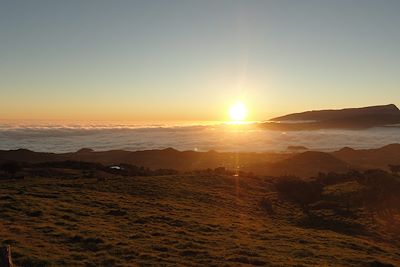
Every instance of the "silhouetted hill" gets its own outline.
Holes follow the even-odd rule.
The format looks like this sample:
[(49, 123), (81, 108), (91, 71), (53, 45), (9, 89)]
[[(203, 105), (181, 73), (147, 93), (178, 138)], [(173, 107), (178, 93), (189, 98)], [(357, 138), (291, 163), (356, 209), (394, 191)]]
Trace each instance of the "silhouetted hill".
[(350, 129), (360, 129), (400, 123), (400, 110), (393, 104), (387, 105), (375, 106), (359, 108), (351, 108), (336, 110), (323, 110), (309, 111), (291, 114), (271, 119), (270, 122), (264, 123), (263, 126), (273, 130), (312, 130), (329, 128)]
[(309, 120), (318, 121), (333, 120), (340, 119), (348, 117), (352, 117), (374, 115), (395, 115), (400, 116), (400, 110), (393, 104), (388, 105), (383, 105), (366, 107), (358, 108), (350, 108), (335, 110), (316, 110), (303, 112), (299, 113), (289, 114), (284, 116), (278, 117), (271, 119), (271, 121), (293, 121), (300, 120), (305, 121)]
[(240, 153), (240, 158), (239, 163), (237, 153), (222, 153), (214, 151), (203, 152), (187, 151), (181, 151), (171, 148), (169, 148), (158, 150), (130, 151), (117, 150), (86, 153), (74, 153), (66, 154), (67, 157), (72, 160), (79, 161), (98, 162), (104, 164), (114, 164), (125, 163), (134, 165), (147, 167), (152, 169), (163, 168), (169, 168), (183, 171), (200, 169), (213, 168), (223, 166), (233, 170), (238, 163), (244, 165), (256, 162), (275, 161), (288, 157), (284, 154), (264, 153)]
[(350, 169), (364, 169), (373, 168), (388, 169), (388, 164), (400, 165), (400, 144), (392, 144), (376, 149), (357, 150), (347, 147), (335, 152), (329, 153), (310, 151), (299, 153), (235, 153), (210, 151), (206, 152), (184, 151), (179, 151), (172, 148), (157, 150), (131, 151), (118, 150), (104, 151), (94, 151), (90, 149), (81, 150), (77, 152), (60, 154), (36, 152), (24, 149), (5, 151), (0, 151), (0, 163), (12, 161), (35, 163), (67, 161), (100, 163), (106, 166), (110, 165), (127, 164), (153, 169), (172, 169), (180, 171), (188, 171), (210, 169), (221, 167), (231, 170), (237, 169), (262, 175), (287, 175), (291, 174), (306, 177), (316, 175), (320, 172), (342, 172)]
[(309, 177), (319, 175), (317, 174), (321, 172), (325, 173), (332, 172), (345, 172), (349, 170), (349, 164), (343, 161), (328, 153), (312, 151), (309, 151), (297, 154), (292, 157), (274, 163), (260, 164), (256, 164), (252, 166), (249, 166), (249, 170), (251, 170), (258, 174), (270, 175), (273, 176), (290, 175), (294, 175), (304, 177)]
[(106, 165), (123, 164), (129, 164), (137, 166), (141, 166), (153, 169), (166, 168), (185, 171), (211, 168), (215, 168), (223, 166), (229, 169), (235, 169), (237, 165), (247, 165), (259, 162), (273, 162), (289, 157), (285, 154), (265, 153), (222, 153), (214, 151), (205, 152), (185, 151), (181, 151), (171, 148), (156, 150), (132, 151), (117, 150), (103, 151), (94, 151), (90, 149), (82, 149), (76, 152), (59, 154), (35, 152), (21, 149), (17, 150), (0, 151), (0, 163), (10, 161), (15, 161), (33, 163), (63, 161), (77, 161), (99, 163)]
[(9, 151), (0, 150), (0, 162), (12, 161), (16, 161), (33, 163), (49, 161), (54, 161), (65, 160), (68, 158), (65, 158), (63, 154), (48, 153), (40, 152), (35, 152), (30, 150), (24, 149), (18, 149), (16, 150), (7, 150)]
[(79, 149), (76, 153), (89, 153), (94, 152), (94, 150), (89, 148), (81, 148), (83, 149)]
[(389, 145), (375, 149), (367, 149), (355, 150), (347, 147), (340, 150), (332, 153), (336, 157), (351, 164), (365, 169), (374, 168), (387, 169), (389, 164), (400, 164), (400, 144), (391, 144)]

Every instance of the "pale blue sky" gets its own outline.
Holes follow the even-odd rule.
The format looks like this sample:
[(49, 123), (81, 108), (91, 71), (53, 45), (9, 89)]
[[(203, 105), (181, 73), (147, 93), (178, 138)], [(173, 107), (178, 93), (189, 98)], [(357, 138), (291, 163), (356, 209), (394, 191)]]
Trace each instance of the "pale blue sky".
[(224, 1), (212, 0), (152, 1), (48, 0), (0, 1), (0, 119), (159, 120), (220, 120), (225, 118), (228, 106), (238, 98), (246, 103), (252, 120), (266, 119), (272, 116), (309, 109), (334, 108), (392, 103), (400, 104), (400, 1), (392, 0), (333, 0)]

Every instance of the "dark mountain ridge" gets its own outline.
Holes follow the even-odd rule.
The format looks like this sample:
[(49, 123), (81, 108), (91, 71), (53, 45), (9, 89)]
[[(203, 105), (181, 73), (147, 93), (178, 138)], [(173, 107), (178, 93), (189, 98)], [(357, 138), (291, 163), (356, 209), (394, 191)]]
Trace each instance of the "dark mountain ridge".
[(179, 151), (172, 148), (157, 150), (131, 151), (118, 150), (104, 151), (95, 151), (87, 149), (76, 152), (59, 154), (52, 153), (36, 152), (24, 149), (0, 151), (0, 164), (12, 161), (31, 163), (36, 163), (69, 161), (99, 163), (107, 166), (119, 164), (129, 164), (154, 169), (172, 169), (180, 171), (190, 171), (211, 168), (224, 167), (231, 170), (239, 169), (248, 172), (253, 172), (260, 175), (278, 175), (293, 174), (305, 177), (316, 175), (320, 172), (345, 172), (349, 169), (367, 169), (371, 168), (388, 169), (388, 164), (400, 165), (400, 144), (393, 144), (375, 149), (365, 149), (357, 150), (347, 147), (335, 152), (328, 153), (313, 151), (298, 153), (237, 153), (209, 151), (210, 152)]
[(388, 105), (382, 105), (365, 107), (357, 108), (352, 108), (324, 110), (316, 110), (290, 114), (283, 116), (277, 117), (270, 120), (271, 121), (299, 121), (297, 120), (306, 121), (319, 121), (336, 120), (348, 118), (371, 116), (384, 116), (382, 117), (390, 116), (400, 116), (400, 110), (393, 103)]
[(262, 124), (263, 127), (272, 130), (283, 130), (287, 131), (294, 130), (307, 130), (330, 129), (364, 129), (368, 128), (386, 126), (400, 123), (400, 111), (393, 103), (388, 105), (384, 105), (359, 108), (351, 108), (336, 110), (317, 110), (291, 114), (271, 119), (270, 121)]
[[(66, 161), (77, 161), (99, 163), (106, 165), (129, 164), (146, 167), (154, 169), (163, 168), (169, 168), (183, 171), (210, 168), (214, 168), (222, 166), (232, 169), (236, 167), (239, 154), (235, 153), (210, 151), (206, 152), (184, 151), (179, 151), (170, 147), (165, 149), (160, 149), (137, 151), (114, 150), (104, 151), (95, 151), (87, 149), (76, 151), (78, 152), (56, 154), (54, 153), (36, 152), (25, 149), (11, 150), (0, 150), (0, 163), (12, 161), (31, 163)], [(271, 162), (283, 159), (289, 156), (285, 154), (265, 153), (240, 153), (240, 164), (246, 165), (251, 163), (260, 162)]]

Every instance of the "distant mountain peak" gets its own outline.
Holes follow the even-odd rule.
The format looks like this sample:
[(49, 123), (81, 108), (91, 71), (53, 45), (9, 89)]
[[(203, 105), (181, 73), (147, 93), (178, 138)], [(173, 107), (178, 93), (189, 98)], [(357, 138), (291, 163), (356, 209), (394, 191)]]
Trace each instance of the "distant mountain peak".
[(400, 109), (394, 104), (390, 104), (386, 105), (388, 108), (391, 108), (395, 110), (400, 111)]
[(79, 149), (76, 153), (90, 153), (94, 152), (94, 150), (90, 148), (83, 148)]
[(354, 152), (355, 150), (353, 148), (349, 147), (344, 147), (337, 152), (344, 152), (342, 153), (347, 152)]

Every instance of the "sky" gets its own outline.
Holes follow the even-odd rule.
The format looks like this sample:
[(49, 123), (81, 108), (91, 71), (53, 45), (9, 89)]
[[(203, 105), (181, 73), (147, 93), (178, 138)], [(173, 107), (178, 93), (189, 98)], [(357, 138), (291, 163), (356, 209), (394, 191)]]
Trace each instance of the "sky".
[(391, 103), (400, 104), (400, 1), (394, 0), (301, 0), (251, 1), (220, 0), (140, 1), (116, 0), (68, 0), (0, 1), (0, 120), (134, 121), (214, 121), (227, 119), (229, 106), (240, 99), (248, 108), (248, 120), (263, 120), (288, 113), (314, 109), (356, 107)]

